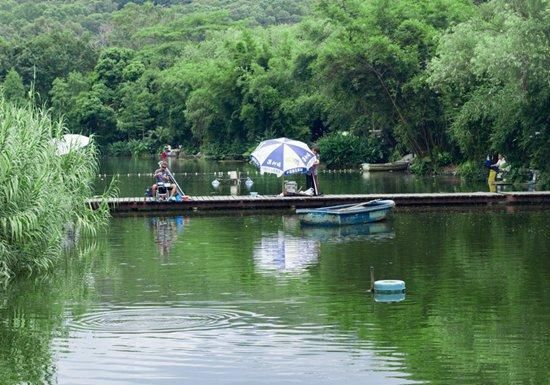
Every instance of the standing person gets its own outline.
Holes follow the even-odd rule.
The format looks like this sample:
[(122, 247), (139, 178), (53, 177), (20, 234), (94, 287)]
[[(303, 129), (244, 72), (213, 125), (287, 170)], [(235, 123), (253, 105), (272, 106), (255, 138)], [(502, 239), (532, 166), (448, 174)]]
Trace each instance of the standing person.
[(497, 169), (496, 181), (497, 180), (507, 181), (506, 180), (506, 175), (510, 170), (510, 166), (511, 165), (507, 164), (505, 156), (502, 154), (498, 154), (498, 160), (495, 165)]
[(177, 187), (175, 183), (170, 176), (170, 174), (167, 168), (167, 162), (162, 160), (159, 164), (160, 168), (155, 171), (154, 175), (156, 182), (152, 187), (152, 196), (155, 197), (158, 189), (161, 186), (169, 190), (170, 192), (169, 199), (175, 196), (177, 192)]
[(163, 149), (163, 150), (160, 154), (161, 161), (166, 161), (168, 156), (166, 149)]
[(319, 147), (316, 146), (312, 149), (316, 156), (316, 161), (314, 165), (312, 170), (314, 185), (315, 195), (321, 195), (319, 188), (318, 175), (318, 167), (320, 163), (320, 152)]
[(498, 166), (496, 165), (497, 159), (494, 155), (491, 158), (488, 154), (486, 161), (485, 162), (485, 166), (489, 169), (488, 182), (488, 183), (490, 187), (490, 191), (493, 192), (496, 179), (496, 176), (498, 172)]
[(498, 160), (493, 166), (497, 167), (496, 168), (496, 171), (499, 172), (508, 171), (507, 163), (504, 155), (502, 154), (498, 154)]
[(320, 161), (320, 152), (318, 147), (314, 146), (311, 151), (315, 154), (316, 158), (315, 162), (308, 172), (310, 174), (309, 177), (309, 183), (307, 184), (312, 184), (307, 188), (313, 188), (314, 195), (320, 195), (319, 189), (318, 176), (318, 168)]

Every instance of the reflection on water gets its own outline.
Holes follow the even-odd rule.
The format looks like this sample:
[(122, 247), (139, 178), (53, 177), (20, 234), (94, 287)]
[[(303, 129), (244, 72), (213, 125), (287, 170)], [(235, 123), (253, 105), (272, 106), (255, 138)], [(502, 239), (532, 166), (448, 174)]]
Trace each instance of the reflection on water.
[(265, 234), (255, 243), (253, 254), (255, 265), (260, 272), (304, 272), (309, 267), (317, 264), (322, 243), (340, 243), (352, 241), (374, 241), (394, 238), (395, 234), (389, 221), (343, 226), (302, 226), (297, 215), (282, 216), (283, 230), (279, 230), (276, 234)]
[(269, 309), (274, 303), (233, 303), (226, 304), (202, 302), (193, 304), (191, 308), (135, 308), (115, 311), (89, 326), (91, 315), (70, 325), (71, 341), (65, 344), (56, 339), (52, 348), (64, 352), (58, 356), (59, 363), (55, 371), (56, 384), (84, 385), (95, 384), (123, 385), (134, 384), (208, 384), (243, 384), (247, 385), (308, 384), (330, 385), (335, 383), (401, 385), (423, 383), (407, 379), (403, 354), (393, 347), (385, 347), (379, 356), (375, 353), (376, 347), (351, 335), (341, 333), (336, 329), (305, 320), (302, 325), (295, 325), (279, 317), (230, 308), (257, 306)]
[(189, 218), (185, 218), (184, 216), (173, 216), (171, 217), (165, 216), (155, 217), (150, 218), (150, 225), (153, 230), (154, 238), (159, 251), (160, 256), (166, 256), (172, 247), (178, 236), (178, 235), (182, 233), (184, 229), (184, 225), (189, 222)]
[[(202, 384), (307, 385), (359, 384), (408, 385), (548, 384), (550, 294), (545, 288), (550, 278), (550, 210), (517, 206), (511, 211), (500, 208), (444, 211), (398, 211), (390, 221), (358, 227), (328, 229), (302, 228), (295, 216), (281, 213), (177, 217), (114, 217), (108, 232), (99, 236), (86, 257), (75, 250), (47, 278), (22, 279), (0, 290), (0, 385), (40, 384), (61, 385), (157, 385)], [(370, 293), (370, 267), (374, 265), (378, 279), (403, 279), (407, 285), (406, 299), (394, 298), (391, 303)]]
[(374, 293), (373, 297), (375, 302), (389, 303), (398, 302), (404, 301), (406, 297), (405, 293), (394, 293), (390, 294), (384, 293)]
[(296, 272), (303, 271), (309, 266), (316, 264), (318, 260), (320, 243), (318, 240), (298, 237), (279, 231), (277, 234), (264, 236), (257, 243), (254, 248), (253, 257), (258, 270), (266, 272), (273, 271)]
[(366, 240), (368, 239), (373, 240), (389, 239), (393, 238), (395, 234), (392, 229), (390, 222), (385, 221), (381, 222), (342, 226), (302, 226), (301, 232), (305, 237), (322, 241), (331, 242), (342, 242), (361, 239)]

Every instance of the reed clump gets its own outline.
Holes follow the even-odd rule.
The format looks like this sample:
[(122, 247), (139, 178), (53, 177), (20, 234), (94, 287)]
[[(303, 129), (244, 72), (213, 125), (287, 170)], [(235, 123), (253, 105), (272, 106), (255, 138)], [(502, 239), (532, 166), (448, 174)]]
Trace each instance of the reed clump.
[[(30, 103), (25, 107), (15, 106), (0, 97), (0, 280), (7, 279), (19, 274), (46, 270), (52, 267), (60, 256), (67, 237), (87, 234), (94, 235), (108, 220), (109, 214), (106, 202), (95, 211), (86, 206), (86, 199), (93, 195), (93, 183), (98, 170), (97, 151), (93, 143), (85, 147), (73, 150), (64, 155), (58, 155), (55, 143), (66, 132), (62, 121), (53, 121), (46, 110), (32, 107)], [(114, 188), (104, 195), (113, 195)]]

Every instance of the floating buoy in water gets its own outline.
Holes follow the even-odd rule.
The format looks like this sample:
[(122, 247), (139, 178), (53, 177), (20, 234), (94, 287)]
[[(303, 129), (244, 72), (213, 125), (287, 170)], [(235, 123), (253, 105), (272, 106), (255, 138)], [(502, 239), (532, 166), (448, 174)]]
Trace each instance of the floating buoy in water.
[(405, 292), (405, 282), (401, 280), (378, 280), (374, 282), (374, 294), (397, 294)]
[(405, 300), (405, 282), (400, 280), (379, 280), (374, 282), (374, 298), (375, 302), (399, 302)]
[(375, 302), (397, 302), (401, 301), (405, 299), (405, 282), (401, 280), (375, 280), (374, 275), (374, 267), (371, 266), (370, 270), (371, 286), (369, 292), (374, 293), (374, 298)]

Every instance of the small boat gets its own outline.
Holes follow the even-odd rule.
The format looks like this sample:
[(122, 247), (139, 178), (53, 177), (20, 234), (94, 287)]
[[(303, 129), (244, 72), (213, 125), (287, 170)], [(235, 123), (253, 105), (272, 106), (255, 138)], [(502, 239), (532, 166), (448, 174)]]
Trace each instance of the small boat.
[(403, 171), (408, 169), (409, 163), (408, 161), (395, 161), (397, 162), (385, 163), (362, 163), (362, 170), (370, 172), (377, 171)]
[(326, 225), (330, 226), (339, 225), (349, 225), (375, 222), (384, 220), (395, 205), (394, 200), (381, 200), (377, 199), (357, 204), (349, 204), (317, 208), (296, 209), (296, 212), (302, 224), (313, 225)]

